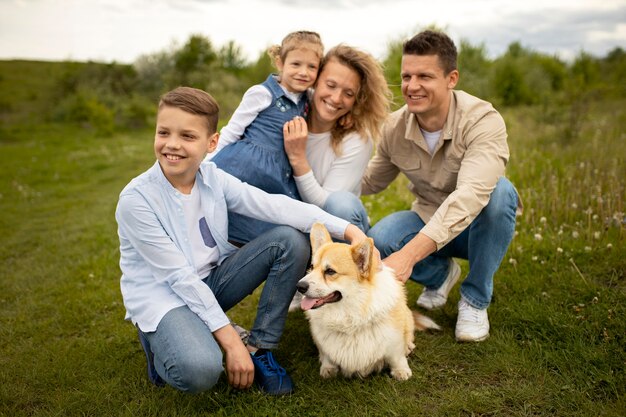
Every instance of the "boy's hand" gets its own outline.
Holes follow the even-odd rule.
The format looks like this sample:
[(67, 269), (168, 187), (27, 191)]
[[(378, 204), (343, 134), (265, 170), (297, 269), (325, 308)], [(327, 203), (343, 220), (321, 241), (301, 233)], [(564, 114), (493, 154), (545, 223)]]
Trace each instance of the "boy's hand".
[(250, 387), (254, 380), (254, 366), (248, 350), (241, 340), (235, 329), (230, 324), (217, 330), (213, 334), (225, 353), (226, 371), (228, 377), (228, 381), (230, 385), (237, 389), (246, 389)]
[[(368, 238), (366, 234), (359, 228), (353, 224), (349, 224), (344, 233), (344, 239), (351, 244), (354, 244), (362, 241)], [(373, 245), (373, 254), (377, 268), (379, 271), (383, 269), (383, 264), (381, 260), (381, 256), (379, 250)]]

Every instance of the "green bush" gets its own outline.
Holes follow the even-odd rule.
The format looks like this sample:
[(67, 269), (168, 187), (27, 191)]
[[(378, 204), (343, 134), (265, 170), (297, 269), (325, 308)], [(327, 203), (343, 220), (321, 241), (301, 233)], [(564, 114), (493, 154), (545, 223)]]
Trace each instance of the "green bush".
[(87, 128), (91, 128), (102, 134), (111, 134), (115, 129), (115, 113), (112, 108), (106, 105), (95, 93), (87, 91), (80, 90), (64, 98), (59, 104), (54, 115), (56, 120), (67, 122), (71, 122), (78, 123)]

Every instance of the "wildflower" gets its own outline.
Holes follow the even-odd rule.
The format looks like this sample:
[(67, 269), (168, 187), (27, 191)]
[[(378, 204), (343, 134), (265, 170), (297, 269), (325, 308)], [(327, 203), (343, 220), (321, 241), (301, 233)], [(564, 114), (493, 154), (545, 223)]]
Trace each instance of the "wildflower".
[(547, 221), (546, 217), (541, 216), (543, 217), (540, 218), (540, 223), (545, 224)]
[(579, 237), (579, 232), (574, 230), (572, 233), (572, 237), (575, 238), (575, 239)]
[(541, 241), (543, 238), (541, 234), (537, 233), (534, 235), (534, 239), (538, 241)]
[(592, 219), (595, 221), (597, 221), (599, 217), (597, 214), (593, 214)]
[(593, 211), (591, 207), (589, 207), (583, 212), (588, 215), (589, 215), (593, 213)]
[(557, 247), (556, 252), (557, 250), (557, 254), (561, 254), (563, 253), (563, 249), (561, 247)]
[(577, 209), (578, 207), (579, 206), (575, 203), (572, 203), (571, 208), (573, 209)]
[(585, 162), (580, 162), (579, 167), (579, 169), (584, 169), (585, 167)]
[(597, 231), (593, 234), (594, 239), (599, 240), (601, 237), (601, 232)]
[(592, 248), (589, 246), (585, 246), (584, 249), (585, 252), (591, 252)]
[(532, 260), (535, 261), (539, 260), (538, 259), (538, 256), (532, 256)]
[(519, 231), (515, 230), (514, 235), (514, 236), (518, 236), (519, 235)]
[(613, 245), (610, 243), (608, 243), (606, 247), (606, 248), (610, 250), (611, 248), (612, 250)]
[(509, 258), (509, 261), (508, 259), (509, 264), (513, 265), (513, 266), (517, 265), (517, 261), (513, 258)]
[(559, 229), (557, 233), (559, 236), (563, 234), (563, 229)]

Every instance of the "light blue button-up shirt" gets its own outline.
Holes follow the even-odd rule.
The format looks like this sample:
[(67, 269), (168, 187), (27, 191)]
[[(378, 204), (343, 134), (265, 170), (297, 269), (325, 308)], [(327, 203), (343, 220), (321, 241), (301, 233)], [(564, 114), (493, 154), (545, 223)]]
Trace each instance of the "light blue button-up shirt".
[[(116, 212), (120, 245), (121, 290), (126, 311), (126, 318), (145, 332), (155, 331), (159, 322), (168, 311), (186, 305), (203, 320), (212, 332), (230, 323), (211, 290), (197, 274), (179, 192), (168, 182), (157, 161), (150, 169), (132, 180), (121, 192)], [(201, 165), (196, 178), (200, 192), (201, 206), (219, 251), (219, 265), (238, 248), (228, 243), (228, 210), (269, 222), (288, 225), (307, 233), (315, 222), (324, 223), (332, 236), (343, 240), (345, 230), (349, 223), (328, 214), (316, 206), (300, 202), (283, 195), (268, 194), (245, 183), (217, 168), (213, 162), (205, 161)]]

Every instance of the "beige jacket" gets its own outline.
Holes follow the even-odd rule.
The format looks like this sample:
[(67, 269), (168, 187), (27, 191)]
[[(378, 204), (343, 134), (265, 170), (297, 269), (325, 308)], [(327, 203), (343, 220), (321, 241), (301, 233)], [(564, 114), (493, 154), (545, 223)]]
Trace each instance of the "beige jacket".
[(434, 240), (439, 250), (457, 236), (470, 224), (487, 204), (499, 178), (503, 176), (509, 156), (506, 127), (503, 119), (491, 104), (461, 91), (452, 91), (448, 116), (438, 143), (431, 156), (414, 114), (409, 113), (406, 105), (390, 115), (384, 126), (381, 140), (362, 180), (362, 194), (372, 194), (382, 191), (402, 172), (410, 182), (409, 189), (416, 197), (412, 208), (427, 225), (421, 231), (427, 236)]

